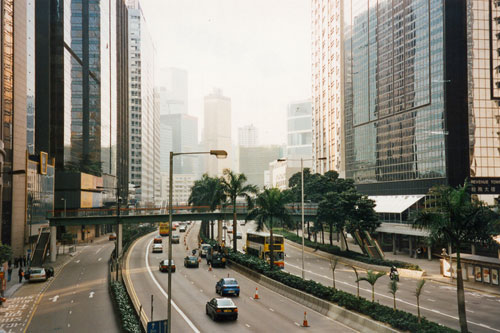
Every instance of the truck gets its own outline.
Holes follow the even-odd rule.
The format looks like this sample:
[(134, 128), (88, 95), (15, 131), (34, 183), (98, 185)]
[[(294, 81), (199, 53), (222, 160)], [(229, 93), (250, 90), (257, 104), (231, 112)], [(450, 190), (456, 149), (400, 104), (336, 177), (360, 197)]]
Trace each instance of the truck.
[(210, 247), (208, 250), (206, 256), (207, 264), (212, 266), (213, 267), (220, 267), (225, 268), (226, 264), (226, 256), (223, 250), (220, 246), (216, 245), (218, 246)]

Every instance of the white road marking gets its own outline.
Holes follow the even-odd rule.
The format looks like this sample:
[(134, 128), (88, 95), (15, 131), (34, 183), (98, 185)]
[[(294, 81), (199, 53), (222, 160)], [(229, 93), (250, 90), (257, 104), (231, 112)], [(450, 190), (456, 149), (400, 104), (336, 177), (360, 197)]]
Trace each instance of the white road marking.
[(74, 303), (74, 300), (71, 300), (71, 303)]
[[(153, 240), (151, 240), (146, 248), (145, 263), (149, 274), (151, 278), (156, 285), (160, 290), (160, 291), (164, 296), (164, 297), (168, 299), (168, 295), (160, 285), (157, 280), (154, 276), (149, 265), (148, 260), (149, 252), (148, 250), (151, 246), (151, 244)], [(174, 308), (181, 316), (191, 328), (194, 332), (199, 333), (201, 333), (191, 321), (177, 305), (172, 299), (172, 305)]]
[(76, 260), (75, 263), (79, 263), (80, 261), (81, 260)]
[(93, 297), (95, 293), (94, 291), (91, 291), (89, 295), (89, 298), (93, 298)]
[(246, 324), (244, 325), (248, 328), (252, 327), (248, 324)]
[(191, 284), (194, 284), (193, 280), (192, 282), (191, 280)]
[(96, 251), (96, 255), (97, 254), (101, 251), (103, 247), (101, 247)]
[(102, 259), (103, 258), (98, 258), (98, 261), (101, 261)]
[(200, 288), (200, 292), (203, 292), (202, 288), (201, 290)]
[(431, 302), (435, 302), (435, 300), (433, 299), (428, 298), (427, 300)]
[(472, 313), (476, 313), (472, 310), (466, 309), (466, 311)]
[(301, 326), (299, 323), (295, 322), (294, 323), (295, 325), (299, 327)]
[(60, 295), (57, 295), (51, 298), (48, 299), (51, 300), (53, 301), (51, 302), (56, 302), (58, 300), (59, 296)]
[(268, 309), (272, 312), (274, 312), (274, 309), (270, 308)]
[(68, 323), (67, 326), (68, 328), (72, 326)]
[[(433, 312), (441, 315), (455, 320), (459, 320), (459, 318), (455, 316), (440, 312), (440, 311), (420, 306), (420, 309)], [(396, 298), (397, 301), (411, 306), (416, 307), (416, 304), (409, 302), (399, 298)], [(330, 280), (332, 280), (332, 278), (321, 275), (316, 273), (309, 270), (305, 270), (305, 271), (314, 275), (320, 276)], [(342, 281), (337, 280), (336, 282), (355, 288), (357, 287), (352, 284)], [(456, 287), (446, 286), (440, 286), (439, 288), (443, 289), (454, 290), (456, 291)], [(388, 296), (377, 292), (375, 294), (381, 297), (388, 298), (392, 300), (392, 296)], [(467, 320), (467, 322), (471, 324), (480, 326), (485, 327), (485, 325)], [(302, 269), (289, 263), (284, 264), (288, 265), (300, 270)], [(500, 329), (490, 328), (492, 327), (486, 327), (496, 332), (500, 332)], [(363, 288), (359, 289), (371, 293), (371, 290)]]
[(72, 314), (72, 311), (70, 309), (69, 314)]

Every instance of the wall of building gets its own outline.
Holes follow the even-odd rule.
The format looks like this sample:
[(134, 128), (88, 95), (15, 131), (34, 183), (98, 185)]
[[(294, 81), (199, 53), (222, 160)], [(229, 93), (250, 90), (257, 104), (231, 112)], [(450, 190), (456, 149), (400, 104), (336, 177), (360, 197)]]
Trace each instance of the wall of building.
[(239, 165), (239, 172), (245, 174), (249, 183), (263, 188), (264, 184), (264, 172), (269, 169), (269, 163), (276, 160), (282, 156), (282, 146), (261, 146), (259, 147), (239, 147), (239, 154), (240, 158)]

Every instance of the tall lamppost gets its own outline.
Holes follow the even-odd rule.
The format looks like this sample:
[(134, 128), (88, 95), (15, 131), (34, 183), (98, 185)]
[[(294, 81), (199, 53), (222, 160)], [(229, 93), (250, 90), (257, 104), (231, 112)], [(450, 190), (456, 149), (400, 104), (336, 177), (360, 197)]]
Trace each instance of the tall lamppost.
[(64, 197), (60, 199), (64, 202), (64, 217), (66, 217), (66, 200)]
[[(305, 279), (304, 253), (305, 244), (304, 235), (304, 224), (305, 220), (304, 211), (304, 173), (303, 162), (306, 161), (314, 161), (314, 159), (308, 159), (300, 158), (301, 178), (301, 219), (302, 239), (302, 243), (301, 258), (302, 256), (301, 273), (302, 279)], [(278, 159), (277, 161), (279, 162), (290, 161), (300, 161), (297, 159)], [(320, 157), (315, 160), (325, 160), (328, 158), (324, 157)]]
[(168, 261), (169, 265), (168, 276), (168, 285), (167, 289), (168, 303), (167, 313), (168, 323), (168, 333), (171, 333), (172, 320), (171, 319), (171, 299), (172, 301), (171, 292), (172, 294), (171, 271), (170, 266), (172, 259), (172, 227), (173, 197), (173, 157), (181, 155), (193, 155), (208, 154), (216, 156), (219, 159), (225, 159), (227, 156), (227, 152), (223, 150), (211, 150), (207, 152), (180, 152), (176, 153), (171, 151), (170, 153), (169, 170), (169, 231), (170, 229), (168, 240)]

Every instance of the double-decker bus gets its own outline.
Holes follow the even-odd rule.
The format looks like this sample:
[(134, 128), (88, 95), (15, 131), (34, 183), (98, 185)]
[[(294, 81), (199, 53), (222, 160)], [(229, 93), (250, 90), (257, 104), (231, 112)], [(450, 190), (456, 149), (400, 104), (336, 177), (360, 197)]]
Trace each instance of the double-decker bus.
[(159, 228), (159, 232), (160, 236), (168, 236), (169, 234), (169, 222), (160, 222)]
[[(247, 254), (253, 255), (266, 260), (270, 263), (270, 233), (264, 232), (248, 232), (247, 234), (246, 245), (245, 250)], [(273, 243), (274, 264), (280, 268), (284, 268), (284, 237), (280, 235), (273, 234)]]

